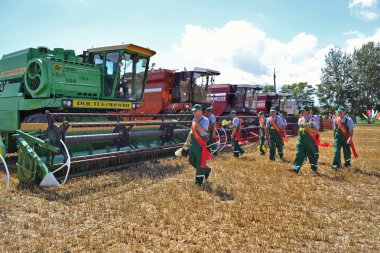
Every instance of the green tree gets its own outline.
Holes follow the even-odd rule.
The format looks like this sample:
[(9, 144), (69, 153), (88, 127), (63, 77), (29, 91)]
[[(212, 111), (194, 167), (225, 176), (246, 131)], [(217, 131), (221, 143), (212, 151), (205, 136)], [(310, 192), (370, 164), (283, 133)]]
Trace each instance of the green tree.
[(338, 106), (344, 106), (348, 108), (350, 112), (356, 115), (360, 115), (366, 109), (380, 109), (380, 43), (377, 44), (370, 42), (355, 50), (352, 55), (345, 52), (338, 48), (331, 49), (325, 58), (325, 65), (322, 69), (321, 82), (318, 86), (317, 96), (318, 96), (322, 109), (333, 113)]
[(297, 82), (299, 83), (294, 83), (289, 85), (285, 85), (281, 88), (280, 92), (284, 93), (288, 93), (292, 95), (292, 98), (299, 99), (307, 99), (312, 100), (313, 98), (314, 93), (315, 95), (316, 90), (314, 87), (306, 82)]
[(264, 85), (263, 88), (262, 92), (265, 93), (275, 92), (274, 86), (272, 85)]
[(321, 84), (317, 85), (317, 96), (319, 100), (322, 110), (326, 112), (334, 112), (338, 106), (348, 106), (348, 101), (347, 84), (349, 84), (351, 80), (350, 72), (351, 64), (352, 66), (350, 55), (344, 52), (338, 48), (334, 48), (329, 51), (325, 58), (325, 67), (322, 67)]
[(352, 69), (351, 67), (352, 83), (350, 86), (350, 91), (352, 94), (350, 102), (351, 103), (352, 111), (359, 116), (365, 109), (379, 109), (380, 103), (380, 44), (377, 44), (370, 42), (365, 44), (359, 49), (355, 50), (352, 56)]

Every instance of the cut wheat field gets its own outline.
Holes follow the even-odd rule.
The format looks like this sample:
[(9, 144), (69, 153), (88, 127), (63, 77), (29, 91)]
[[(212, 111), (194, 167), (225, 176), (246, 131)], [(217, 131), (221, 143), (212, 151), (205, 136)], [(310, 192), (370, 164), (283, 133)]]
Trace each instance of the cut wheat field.
[[(319, 176), (312, 175), (308, 163), (303, 165), (300, 176), (290, 172), (295, 155), (296, 138), (290, 138), (285, 148), (285, 161), (270, 162), (267, 156), (259, 156), (257, 143), (245, 146), (246, 152), (240, 159), (232, 159), (232, 152), (224, 152), (211, 161), (212, 173), (209, 182), (200, 189), (194, 185), (194, 171), (188, 164), (185, 158), (177, 158), (139, 166), (116, 172), (70, 180), (61, 188), (46, 188), (19, 185), (13, 172), (11, 180), (11, 190), (5, 199), (0, 202), (0, 252), (380, 252), (380, 127), (358, 126), (355, 132), (354, 140), (360, 157), (353, 160), (350, 170), (333, 171), (330, 167), (333, 156), (333, 147), (320, 149)], [(323, 139), (332, 143), (332, 131), (322, 132)]]

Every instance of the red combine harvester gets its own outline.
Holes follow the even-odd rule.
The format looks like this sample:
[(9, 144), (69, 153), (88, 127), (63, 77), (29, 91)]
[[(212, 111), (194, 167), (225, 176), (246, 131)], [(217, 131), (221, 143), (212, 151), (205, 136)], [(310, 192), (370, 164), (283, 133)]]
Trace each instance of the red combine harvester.
[[(214, 115), (218, 117), (219, 124), (225, 119), (229, 120), (228, 114), (233, 110), (236, 111), (242, 121), (243, 130), (241, 132), (241, 136), (248, 141), (257, 141), (259, 127), (258, 124), (257, 117), (251, 117), (256, 115), (256, 103), (258, 91), (262, 90), (262, 86), (258, 85), (242, 84), (237, 85), (235, 84), (215, 84), (211, 87), (211, 91), (209, 95), (212, 106), (212, 111)], [(222, 137), (221, 141), (223, 141)]]
[(210, 105), (210, 103), (208, 95), (210, 88), (214, 81), (214, 76), (218, 75), (221, 73), (215, 70), (200, 68), (195, 68), (191, 71), (183, 71), (177, 72), (173, 70), (163, 69), (153, 70), (148, 73), (146, 87), (144, 93), (144, 98), (139, 107), (134, 110), (131, 110), (127, 113), (136, 114), (173, 114), (191, 109), (193, 104), (200, 104), (204, 106)]
[(216, 84), (211, 87), (211, 91), (209, 95), (213, 108), (212, 112), (216, 116), (220, 116), (228, 114), (231, 110), (235, 110), (238, 115), (256, 115), (256, 104), (258, 92), (260, 90), (262, 90), (262, 86), (258, 85), (243, 84), (239, 85), (225, 84)]
[(263, 93), (258, 95), (257, 100), (257, 113), (262, 111), (266, 114), (269, 114), (270, 110), (270, 108), (275, 107), (277, 111), (280, 111), (287, 112), (288, 104), (291, 97), (291, 94), (285, 93)]
[(314, 101), (313, 100), (303, 99), (290, 99), (287, 104), (286, 115), (292, 116), (299, 115), (299, 110), (301, 107), (306, 105), (311, 107), (314, 105)]

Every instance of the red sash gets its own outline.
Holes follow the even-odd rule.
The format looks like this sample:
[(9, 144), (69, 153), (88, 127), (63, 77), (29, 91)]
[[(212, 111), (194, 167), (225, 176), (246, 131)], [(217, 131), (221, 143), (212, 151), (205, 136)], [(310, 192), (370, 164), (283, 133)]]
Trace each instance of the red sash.
[[(323, 147), (328, 147), (330, 144), (327, 142), (325, 142), (321, 143), (321, 137), (319, 132), (316, 134), (310, 131), (312, 130), (308, 129), (305, 128), (305, 129), (308, 134), (312, 139), (314, 141), (315, 145)], [(301, 119), (301, 124), (306, 123), (305, 119), (303, 116)], [(311, 118), (310, 120), (312, 120)]]
[[(339, 117), (338, 116), (335, 120), (337, 125), (339, 129), (342, 133), (347, 139), (351, 137), (349, 132), (348, 132), (344, 126), (342, 126), (341, 118)], [(358, 156), (358, 155), (354, 146), (353, 140), (352, 142), (351, 140), (350, 146), (355, 158), (359, 157)]]
[(260, 119), (259, 122), (261, 128), (265, 128), (265, 124), (264, 119)]
[(241, 137), (240, 133), (241, 127), (241, 121), (239, 118), (239, 125), (236, 129), (235, 134), (235, 140), (239, 142), (243, 141), (245, 140)]
[(265, 127), (265, 122), (263, 118), (260, 118), (259, 121), (260, 128), (260, 132), (264, 131)]
[(288, 142), (288, 138), (286, 128), (284, 130), (284, 141), (287, 142)]
[(196, 125), (194, 121), (192, 124), (192, 133), (196, 140), (198, 144), (202, 149), (200, 167), (202, 168), (206, 168), (206, 161), (211, 159), (212, 157), (212, 155), (207, 148), (206, 143), (206, 141), (202, 139), (202, 138), (198, 132), (197, 128), (196, 130)]
[[(283, 143), (284, 139), (282, 135), (281, 130), (277, 124), (274, 120), (272, 116), (270, 117), (269, 118), (270, 122), (274, 127), (276, 131), (280, 137)], [(286, 139), (285, 141), (287, 141), (287, 136)]]

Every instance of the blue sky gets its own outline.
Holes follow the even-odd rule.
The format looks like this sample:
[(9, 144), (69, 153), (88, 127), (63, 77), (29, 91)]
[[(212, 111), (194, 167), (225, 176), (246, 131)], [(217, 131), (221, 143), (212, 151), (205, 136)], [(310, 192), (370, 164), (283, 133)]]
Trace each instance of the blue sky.
[(209, 0), (169, 0), (157, 1), (143, 0), (137, 1), (105, 0), (32, 0), (1, 0), (0, 5), (0, 23), (2, 31), (0, 42), (0, 55), (30, 47), (44, 46), (74, 49), (78, 53), (90, 47), (113, 45), (124, 43), (134, 43), (156, 50), (157, 54), (152, 60), (158, 67), (176, 69), (191, 68), (197, 66), (221, 70), (221, 75), (216, 81), (234, 83), (271, 83), (273, 67), (277, 70), (277, 82), (281, 84), (304, 81), (314, 84), (319, 83), (320, 69), (323, 65), (324, 56), (331, 47), (338, 46), (349, 51), (370, 40), (380, 43), (380, 0), (251, 0), (247, 1)]

